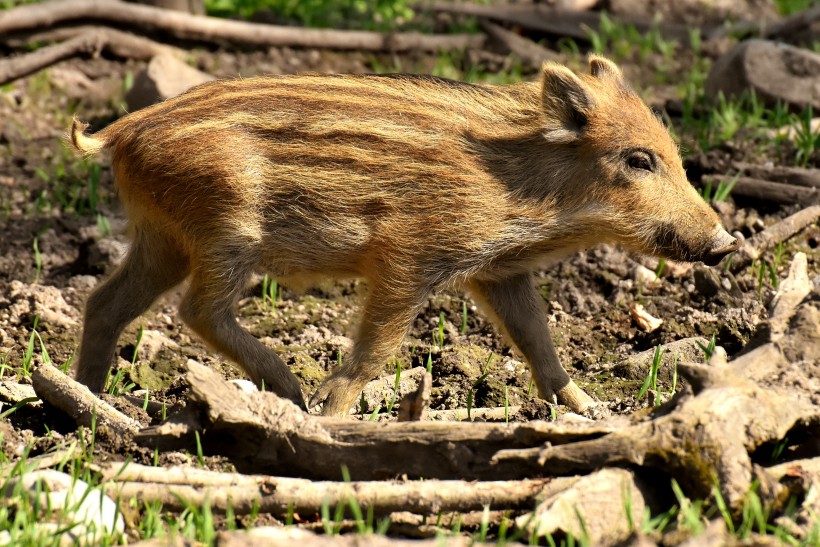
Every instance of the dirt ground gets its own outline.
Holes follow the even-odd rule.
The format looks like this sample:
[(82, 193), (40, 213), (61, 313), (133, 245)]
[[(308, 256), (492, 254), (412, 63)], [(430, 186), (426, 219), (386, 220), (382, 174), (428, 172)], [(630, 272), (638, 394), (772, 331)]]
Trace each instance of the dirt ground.
[[(83, 303), (92, 288), (111, 271), (127, 248), (126, 221), (117, 202), (110, 170), (104, 159), (99, 170), (68, 152), (60, 140), (74, 112), (100, 127), (122, 113), (124, 83), (140, 66), (103, 59), (69, 62), (5, 87), (0, 93), (0, 287), (0, 360), (5, 378), (22, 368), (35, 326), (43, 344), (35, 339), (33, 360), (42, 361), (45, 353), (60, 366), (74, 357), (80, 333)], [(613, 413), (628, 413), (650, 404), (649, 398), (636, 399), (657, 346), (696, 336), (715, 339), (732, 356), (743, 348), (763, 318), (774, 290), (770, 277), (749, 266), (735, 277), (720, 268), (666, 264), (658, 282), (650, 282), (645, 273), (657, 271), (657, 260), (631, 255), (618, 248), (601, 246), (576, 254), (536, 274), (558, 354), (575, 381)], [(395, 374), (396, 362), (405, 370), (433, 364), (432, 409), (464, 408), (472, 397), (472, 407), (525, 406), (513, 419), (551, 418), (550, 407), (538, 399), (525, 364), (476, 310), (469, 296), (444, 288), (435, 293), (415, 322), (394, 362), (385, 364), (385, 374)], [(302, 382), (304, 393), (309, 396), (351, 344), (359, 300), (366, 287), (359, 281), (329, 282), (300, 295), (283, 286), (274, 304), (262, 298), (263, 281), (260, 275), (239, 305), (241, 323), (264, 343), (278, 352)], [(172, 404), (185, 398), (179, 372), (189, 358), (214, 366), (228, 377), (240, 377), (240, 372), (203, 344), (178, 318), (179, 287), (128, 328), (119, 342), (113, 375), (122, 370), (120, 385), (149, 390), (151, 399)], [(303, 71), (368, 71), (375, 67), (371, 58), (362, 55), (276, 50), (266, 53), (238, 54), (196, 52), (199, 67), (220, 77), (264, 73), (293, 73)], [(23, 442), (51, 430), (58, 434), (37, 443), (35, 453), (74, 433), (76, 426), (54, 409), (22, 408), (4, 422), (3, 451), (11, 457)], [(731, 198), (717, 207), (727, 228), (748, 237), (797, 209), (737, 202)], [(818, 272), (817, 226), (786, 242), (778, 259), (772, 250), (766, 256), (781, 278), (796, 250), (808, 254), (810, 276)], [(781, 159), (756, 156), (753, 148), (737, 144), (690, 157), (689, 162), (717, 165), (730, 159), (759, 163)], [(665, 351), (660, 390), (671, 391), (674, 357), (703, 360), (703, 352), (690, 340)], [(636, 64), (626, 67), (650, 101), (662, 105), (670, 89), (643, 85), (652, 81), (652, 66)], [(149, 463), (152, 454), (112, 443), (100, 445), (101, 458), (121, 459), (130, 454), (138, 462)], [(644, 333), (630, 317), (630, 304), (641, 303), (651, 315), (664, 321), (653, 333)], [(404, 69), (430, 70), (436, 59), (422, 57), (402, 59)], [(177, 462), (190, 458), (188, 454), (163, 454), (160, 461)], [(89, 191), (89, 180), (98, 180), (97, 192)], [(143, 337), (135, 353), (139, 329)]]

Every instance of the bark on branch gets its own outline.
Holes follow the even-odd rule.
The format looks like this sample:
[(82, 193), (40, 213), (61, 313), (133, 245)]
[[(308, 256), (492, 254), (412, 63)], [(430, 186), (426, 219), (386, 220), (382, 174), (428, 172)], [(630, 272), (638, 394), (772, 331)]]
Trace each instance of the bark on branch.
[(138, 443), (153, 447), (168, 448), (192, 447), (194, 431), (208, 431), (202, 437), (203, 448), (207, 451), (229, 456), (241, 471), (322, 479), (340, 479), (342, 463), (347, 466), (353, 479), (366, 480), (389, 478), (405, 474), (410, 477), (506, 480), (529, 476), (526, 469), (518, 464), (510, 466), (490, 464), (494, 452), (509, 447), (529, 447), (549, 442), (555, 444), (598, 437), (630, 423), (631, 418), (619, 417), (603, 422), (560, 424), (537, 421), (513, 424), (430, 422), (402, 422), (378, 423), (316, 417), (303, 413), (296, 406), (269, 393), (242, 393), (204, 365), (190, 361), (186, 378), (190, 386), (190, 401), (185, 411), (160, 426), (144, 430), (135, 437)]
[(118, 57), (140, 59), (148, 59), (160, 53), (169, 53), (179, 56), (179, 51), (174, 48), (157, 43), (150, 40), (112, 29), (83, 27), (79, 29), (66, 29), (51, 36), (43, 35), (32, 37), (33, 42), (49, 38), (66, 39), (61, 43), (45, 47), (29, 53), (0, 60), (0, 85), (23, 77), (67, 59), (82, 55), (95, 56), (105, 49)]
[(820, 220), (820, 205), (813, 205), (795, 213), (746, 240), (741, 247), (731, 258), (731, 271), (737, 272), (758, 258), (769, 248), (790, 238), (800, 231)]
[(261, 24), (188, 14), (181, 12), (109, 0), (56, 0), (43, 3), (23, 6), (10, 10), (0, 11), (0, 34), (43, 28), (67, 22), (89, 21), (164, 32), (179, 39), (201, 41), (238, 46), (267, 47), (280, 46), (381, 51), (399, 51), (418, 50), (431, 51), (481, 48), (486, 38), (482, 35), (427, 35), (415, 32), (398, 33), (302, 28)]
[(207, 501), (216, 511), (226, 511), (230, 506), (236, 514), (246, 514), (255, 511), (283, 515), (290, 511), (305, 514), (317, 513), (325, 503), (333, 507), (354, 499), (365, 510), (372, 508), (376, 514), (404, 511), (426, 514), (434, 514), (440, 512), (481, 510), (485, 505), (497, 509), (529, 509), (535, 504), (535, 498), (551, 479), (475, 482), (426, 480), (422, 481), (385, 481), (333, 482), (232, 473), (224, 473), (184, 467), (158, 468), (123, 462), (108, 464), (101, 469), (107, 494), (124, 499), (134, 498), (146, 502), (161, 502), (166, 510), (182, 510), (191, 504), (201, 506)]
[(78, 425), (90, 428), (95, 421), (97, 432), (113, 437), (131, 436), (143, 426), (136, 421), (123, 414), (105, 402), (96, 397), (87, 387), (72, 379), (50, 364), (43, 364), (32, 372), (32, 383), (38, 396), (64, 412), (76, 420)]

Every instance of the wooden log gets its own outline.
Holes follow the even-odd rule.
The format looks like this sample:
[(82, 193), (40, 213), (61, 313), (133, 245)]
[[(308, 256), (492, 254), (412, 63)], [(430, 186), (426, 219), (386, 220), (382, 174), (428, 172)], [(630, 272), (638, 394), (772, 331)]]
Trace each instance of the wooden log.
[(733, 167), (748, 177), (776, 182), (782, 182), (797, 186), (809, 188), (816, 188), (820, 187), (820, 169), (813, 169), (782, 166), (765, 166), (740, 162), (733, 162)]
[(116, 437), (131, 436), (141, 429), (141, 424), (118, 411), (113, 407), (96, 397), (85, 385), (81, 384), (63, 373), (55, 367), (49, 364), (42, 364), (33, 371), (31, 377), (34, 388), (38, 396), (69, 415), (80, 425), (86, 427), (92, 427), (92, 422), (96, 422), (96, 431), (101, 434)]
[(525, 37), (519, 35), (498, 25), (482, 19), (480, 22), (481, 28), (490, 36), (507, 50), (518, 57), (527, 64), (533, 67), (540, 67), (546, 61), (551, 60), (555, 60), (559, 57), (557, 53), (546, 48)]
[[(574, 39), (588, 41), (590, 37), (589, 29), (597, 31), (600, 26), (601, 12), (561, 10), (545, 4), (513, 4), (507, 3), (484, 5), (467, 2), (434, 2), (430, 4), (417, 4), (416, 9), (437, 11), (477, 17), (521, 26), (525, 28), (550, 34), (561, 37), (569, 37)], [(665, 38), (678, 40), (682, 44), (688, 44), (689, 27), (675, 24), (659, 24), (657, 28)], [(656, 24), (651, 21), (618, 17), (620, 22), (634, 26), (640, 33), (646, 33)]]
[(353, 480), (368, 480), (390, 478), (404, 474), (409, 477), (507, 480), (528, 476), (528, 469), (521, 465), (494, 465), (490, 463), (491, 456), (501, 448), (534, 446), (549, 442), (556, 445), (581, 439), (595, 438), (629, 424), (633, 418), (617, 416), (605, 421), (564, 424), (537, 421), (512, 424), (434, 422), (367, 422), (311, 416), (271, 393), (243, 393), (206, 367), (191, 360), (186, 378), (190, 386), (190, 400), (184, 412), (170, 419), (169, 423), (142, 431), (136, 437), (137, 442), (146, 446), (168, 448), (192, 447), (193, 431), (204, 431), (201, 439), (204, 450), (229, 456), (240, 471), (321, 479), (340, 479), (342, 464), (346, 465)]
[(157, 468), (118, 461), (99, 468), (105, 480), (104, 489), (108, 495), (122, 499), (135, 499), (145, 502), (160, 502), (166, 510), (180, 511), (191, 505), (202, 506), (207, 501), (213, 510), (224, 512), (230, 507), (236, 514), (247, 514), (255, 511), (283, 515), (291, 511), (302, 514), (317, 514), (325, 503), (333, 507), (354, 500), (365, 511), (372, 509), (377, 514), (405, 511), (426, 514), (454, 511), (462, 512), (480, 510), (486, 506), (496, 509), (528, 509), (535, 505), (535, 499), (549, 483), (552, 491), (558, 492), (564, 483), (559, 480), (553, 485), (551, 479), (531, 479), (516, 481), (498, 481), (476, 482), (427, 480), (421, 481), (377, 481), (335, 482), (233, 473), (225, 473), (185, 467)]
[[(814, 187), (808, 187), (747, 177), (737, 177), (731, 192), (732, 196), (739, 196), (771, 203), (788, 204), (798, 204), (806, 206), (820, 202), (820, 190)], [(728, 179), (724, 176), (705, 176), (702, 180), (704, 185), (708, 183), (715, 187)]]
[(148, 59), (159, 53), (166, 52), (176, 53), (173, 48), (167, 47), (147, 39), (110, 29), (94, 28), (87, 32), (75, 29), (69, 33), (60, 33), (72, 37), (61, 43), (41, 48), (27, 54), (0, 59), (0, 85), (21, 78), (67, 59), (79, 56), (97, 56), (103, 49), (123, 58)]
[(0, 34), (45, 28), (63, 23), (87, 20), (163, 32), (179, 39), (251, 47), (270, 47), (279, 46), (379, 51), (448, 51), (483, 47), (486, 36), (472, 34), (428, 35), (415, 32), (399, 33), (302, 28), (261, 24), (203, 16), (110, 0), (57, 0), (43, 3), (22, 6), (9, 10), (0, 11)]

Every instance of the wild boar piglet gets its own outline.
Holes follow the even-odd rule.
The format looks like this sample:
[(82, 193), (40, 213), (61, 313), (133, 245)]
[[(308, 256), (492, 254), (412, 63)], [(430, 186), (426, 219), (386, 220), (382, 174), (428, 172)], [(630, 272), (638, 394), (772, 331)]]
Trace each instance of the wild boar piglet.
[(618, 243), (638, 252), (715, 265), (738, 244), (721, 226), (717, 216), (687, 181), (678, 152), (665, 127), (626, 83), (617, 65), (592, 55), (589, 74), (577, 74), (559, 64), (545, 63), (537, 81), (507, 86), (485, 86), (415, 75), (306, 75), (226, 80), (203, 84), (178, 97), (127, 115), (95, 134), (85, 134), (86, 124), (75, 121), (68, 138), (85, 155), (109, 149), (119, 195), (130, 221), (133, 243), (123, 263), (87, 300), (76, 378), (94, 390), (102, 390), (120, 332), (165, 292), (190, 277), (180, 309), (181, 318), (212, 347), (240, 365), (252, 380), (304, 407), (300, 384), (283, 361), (237, 323), (234, 307), (254, 272), (268, 272), (287, 285), (304, 285), (320, 277), (363, 277), (369, 286), (352, 352), (311, 397), (311, 407), (323, 402), (324, 414), (347, 414), (365, 384), (379, 373), (397, 349), (431, 291), (443, 284), (465, 288), (526, 358), (541, 397), (581, 412), (594, 402), (567, 375), (556, 355), (531, 271), (566, 254), (604, 242)]

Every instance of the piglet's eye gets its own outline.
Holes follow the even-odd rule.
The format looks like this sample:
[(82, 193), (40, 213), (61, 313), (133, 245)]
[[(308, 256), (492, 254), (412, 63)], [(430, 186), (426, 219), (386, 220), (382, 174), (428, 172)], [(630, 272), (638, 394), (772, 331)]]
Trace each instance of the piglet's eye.
[(627, 164), (629, 168), (638, 170), (642, 170), (652, 172), (652, 165), (651, 161), (647, 155), (643, 153), (637, 153), (629, 156), (627, 160)]

